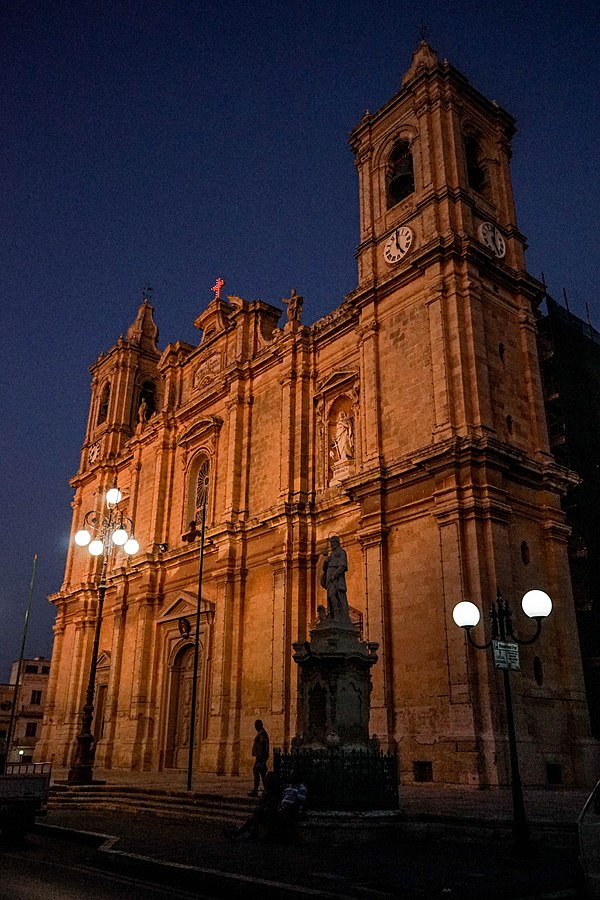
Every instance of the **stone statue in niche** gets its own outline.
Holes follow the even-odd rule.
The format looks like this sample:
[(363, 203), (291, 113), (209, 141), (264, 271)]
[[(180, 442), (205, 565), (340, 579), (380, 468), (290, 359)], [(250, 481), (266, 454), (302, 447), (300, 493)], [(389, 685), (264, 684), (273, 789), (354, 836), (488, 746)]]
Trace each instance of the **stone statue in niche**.
[(137, 419), (138, 417), (138, 423), (143, 424), (147, 421), (148, 405), (146, 399), (142, 398), (140, 405), (139, 404)]
[(326, 589), (327, 593), (328, 615), (335, 620), (349, 621), (349, 610), (347, 598), (347, 591), (345, 574), (348, 568), (347, 555), (341, 546), (340, 540), (337, 535), (332, 535), (329, 539), (330, 552), (324, 555), (323, 568), (320, 582), (322, 587)]
[(354, 439), (352, 419), (348, 415), (346, 411), (341, 410), (338, 416), (335, 428), (334, 439), (332, 445), (332, 455), (334, 458), (334, 462), (343, 462), (354, 458)]

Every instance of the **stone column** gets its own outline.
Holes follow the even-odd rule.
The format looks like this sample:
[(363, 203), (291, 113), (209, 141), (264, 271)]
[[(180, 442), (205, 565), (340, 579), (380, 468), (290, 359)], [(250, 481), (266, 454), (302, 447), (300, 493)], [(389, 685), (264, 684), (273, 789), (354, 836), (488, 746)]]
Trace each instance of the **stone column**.
[(363, 466), (368, 468), (374, 464), (380, 464), (381, 459), (380, 455), (379, 398), (379, 380), (377, 334), (379, 327), (376, 320), (372, 319), (360, 325), (357, 330), (360, 356), (360, 363), (361, 383), (360, 388), (362, 415), (360, 420), (361, 426), (361, 445), (363, 449)]
[(450, 409), (453, 404), (451, 385), (448, 378), (447, 357), (448, 349), (443, 307), (444, 299), (443, 281), (440, 281), (430, 293), (427, 303), (429, 322), (429, 336), (431, 351), (431, 377), (433, 389), (434, 424), (434, 440), (441, 441), (450, 437), (453, 432), (450, 414)]
[(89, 592), (83, 592), (80, 601), (83, 606), (83, 610), (71, 626), (75, 632), (72, 657), (70, 663), (68, 696), (66, 706), (66, 716), (70, 723), (70, 734), (66, 737), (70, 744), (69, 753), (74, 749), (75, 736), (79, 730), (88, 678), (95, 623), (96, 603)]
[(377, 642), (379, 649), (379, 664), (372, 669), (371, 715), (370, 726), (371, 733), (376, 734), (384, 747), (394, 735), (394, 712), (392, 702), (393, 695), (391, 666), (388, 653), (389, 617), (389, 605), (387, 576), (386, 572), (385, 547), (387, 528), (376, 526), (358, 531), (356, 537), (362, 547), (363, 554), (365, 597), (365, 635), (369, 642)]
[(153, 684), (155, 633), (155, 617), (156, 597), (152, 583), (141, 586), (136, 592), (137, 600), (137, 614), (135, 626), (135, 643), (136, 649), (130, 708), (131, 730), (130, 745), (131, 767), (145, 769), (150, 767), (152, 752), (152, 730), (153, 720), (152, 713), (154, 706), (152, 702)]
[(106, 737), (102, 751), (102, 755), (97, 761), (107, 768), (112, 768), (113, 757), (119, 740), (119, 724), (118, 720), (119, 698), (119, 687), (121, 680), (123, 657), (125, 650), (125, 634), (127, 618), (127, 608), (122, 591), (119, 592), (111, 609), (112, 616), (111, 661), (107, 691), (107, 700), (105, 718), (105, 733)]
[(296, 372), (292, 369), (280, 380), (281, 390), (281, 407), (280, 440), (281, 451), (280, 458), (279, 491), (280, 497), (287, 498), (292, 490), (293, 484), (294, 460), (294, 427)]
[[(486, 544), (489, 553), (494, 554), (495, 536), (489, 531), (489, 517), (487, 525), (461, 504), (453, 477), (445, 470), (438, 473), (434, 513), (439, 531), (440, 582), (442, 589), (440, 600), (443, 612), (445, 641), (447, 649), (448, 691), (449, 703), (445, 739), (452, 753), (445, 755), (450, 768), (441, 778), (463, 784), (491, 784), (497, 781), (495, 758), (496, 753), (495, 710), (491, 704), (494, 689), (489, 680), (489, 661), (486, 653), (470, 650), (463, 631), (455, 625), (452, 615), (455, 605), (465, 598), (480, 603), (479, 598), (494, 599), (487, 581), (482, 582), (481, 547)], [(493, 572), (495, 565), (493, 555), (483, 572)], [(484, 641), (483, 630), (477, 638)], [(485, 605), (481, 617), (486, 616)]]
[[(62, 602), (58, 609), (57, 616), (53, 629), (54, 637), (52, 658), (57, 663), (51, 667), (43, 713), (43, 731), (35, 750), (35, 762), (52, 761), (58, 754), (58, 744), (55, 738), (59, 732), (59, 719), (64, 717), (64, 708), (61, 716), (61, 702), (57, 695), (58, 676), (61, 665), (63, 646), (63, 640), (66, 626), (64, 606)], [(50, 743), (49, 732), (54, 736), (54, 740)], [(60, 763), (56, 764), (64, 764), (65, 760)]]
[(519, 333), (522, 357), (524, 378), (529, 408), (529, 420), (531, 443), (530, 452), (538, 456), (543, 454), (549, 461), (553, 461), (550, 453), (540, 369), (536, 338), (536, 326), (532, 314), (522, 308), (519, 313)]
[(213, 744), (218, 774), (239, 774), (240, 754), (241, 662), (243, 647), (243, 584), (246, 574), (245, 570), (237, 570), (232, 566), (227, 566), (213, 572), (216, 593), (214, 666), (208, 743)]
[(236, 467), (236, 461), (242, 458), (242, 452), (245, 402), (243, 397), (237, 392), (226, 399), (226, 408), (228, 413), (227, 446), (227, 476), (225, 480), (225, 495), (223, 515), (227, 521), (231, 521), (239, 512), (243, 486), (242, 482), (245, 466)]

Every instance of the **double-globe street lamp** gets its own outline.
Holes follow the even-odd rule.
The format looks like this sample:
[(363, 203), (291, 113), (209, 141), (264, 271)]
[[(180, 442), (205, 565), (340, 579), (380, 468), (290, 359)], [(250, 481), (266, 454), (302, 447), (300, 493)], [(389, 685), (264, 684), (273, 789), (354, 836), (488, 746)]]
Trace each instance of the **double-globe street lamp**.
[(523, 611), (530, 618), (535, 620), (537, 624), (536, 632), (532, 637), (525, 639), (518, 639), (513, 631), (511, 610), (498, 589), (496, 601), (492, 602), (490, 611), (491, 637), (485, 644), (477, 644), (471, 634), (471, 629), (477, 625), (480, 619), (480, 612), (477, 606), (469, 601), (461, 601), (454, 607), (453, 618), (456, 624), (465, 630), (470, 644), (478, 650), (484, 650), (492, 647), (495, 667), (502, 670), (508, 735), (513, 809), (513, 833), (516, 853), (527, 855), (531, 848), (530, 834), (525, 811), (519, 767), (509, 670), (520, 670), (518, 645), (534, 644), (540, 634), (543, 621), (552, 611), (552, 602), (548, 594), (540, 590), (535, 589), (526, 592), (521, 601)]
[(75, 534), (75, 543), (81, 547), (87, 547), (90, 554), (95, 557), (102, 556), (102, 564), (98, 587), (98, 598), (93, 645), (87, 691), (82, 713), (81, 730), (77, 735), (73, 763), (68, 773), (68, 782), (72, 784), (91, 784), (93, 780), (93, 763), (94, 759), (92, 725), (94, 709), (95, 682), (103, 607), (107, 586), (107, 573), (108, 561), (115, 548), (121, 547), (125, 553), (131, 556), (139, 550), (139, 544), (134, 535), (134, 522), (120, 511), (118, 507), (123, 495), (115, 483), (106, 493), (106, 512), (99, 512), (93, 509), (84, 515), (84, 527)]

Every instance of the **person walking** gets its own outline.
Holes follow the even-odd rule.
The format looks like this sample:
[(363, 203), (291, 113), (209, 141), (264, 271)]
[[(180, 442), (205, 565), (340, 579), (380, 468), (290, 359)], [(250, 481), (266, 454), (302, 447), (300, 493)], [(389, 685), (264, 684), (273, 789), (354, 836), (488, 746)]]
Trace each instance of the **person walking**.
[(258, 791), (260, 780), (265, 788), (265, 778), (267, 771), (267, 763), (269, 756), (269, 737), (264, 727), (262, 720), (257, 719), (254, 726), (257, 733), (254, 739), (252, 749), (252, 755), (255, 761), (253, 766), (253, 770), (254, 785), (252, 790), (248, 792), (248, 796), (258, 796)]

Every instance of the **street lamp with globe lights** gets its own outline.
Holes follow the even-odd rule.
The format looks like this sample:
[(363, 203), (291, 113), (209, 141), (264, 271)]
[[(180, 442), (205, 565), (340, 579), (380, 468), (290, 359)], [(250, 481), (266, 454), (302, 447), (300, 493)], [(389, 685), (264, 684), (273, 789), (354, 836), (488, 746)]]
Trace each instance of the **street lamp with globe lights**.
[(453, 616), (455, 624), (464, 629), (470, 644), (478, 650), (493, 649), (495, 667), (502, 669), (504, 690), (509, 748), (513, 810), (513, 833), (515, 845), (515, 851), (521, 855), (528, 855), (531, 849), (531, 840), (525, 810), (518, 758), (511, 688), (509, 674), (510, 669), (520, 669), (518, 645), (526, 645), (534, 643), (540, 634), (543, 621), (552, 612), (552, 599), (543, 591), (535, 589), (526, 592), (521, 601), (523, 612), (530, 618), (536, 620), (536, 631), (532, 637), (525, 639), (517, 638), (513, 631), (511, 609), (498, 590), (496, 601), (491, 604), (490, 614), (491, 628), (491, 638), (485, 644), (479, 644), (472, 638), (471, 630), (480, 622), (480, 612), (478, 607), (470, 601), (461, 601), (454, 607)]
[(93, 509), (84, 515), (84, 527), (75, 534), (74, 541), (80, 547), (87, 547), (90, 554), (95, 557), (102, 556), (102, 564), (98, 587), (98, 602), (88, 684), (82, 715), (81, 729), (77, 736), (73, 763), (68, 773), (68, 782), (74, 784), (90, 784), (93, 780), (93, 742), (92, 725), (94, 709), (95, 682), (103, 607), (107, 586), (107, 573), (108, 561), (115, 547), (122, 548), (125, 553), (130, 556), (138, 552), (139, 544), (134, 535), (134, 523), (119, 510), (118, 506), (122, 498), (121, 492), (115, 483), (106, 493), (106, 512), (99, 512)]

